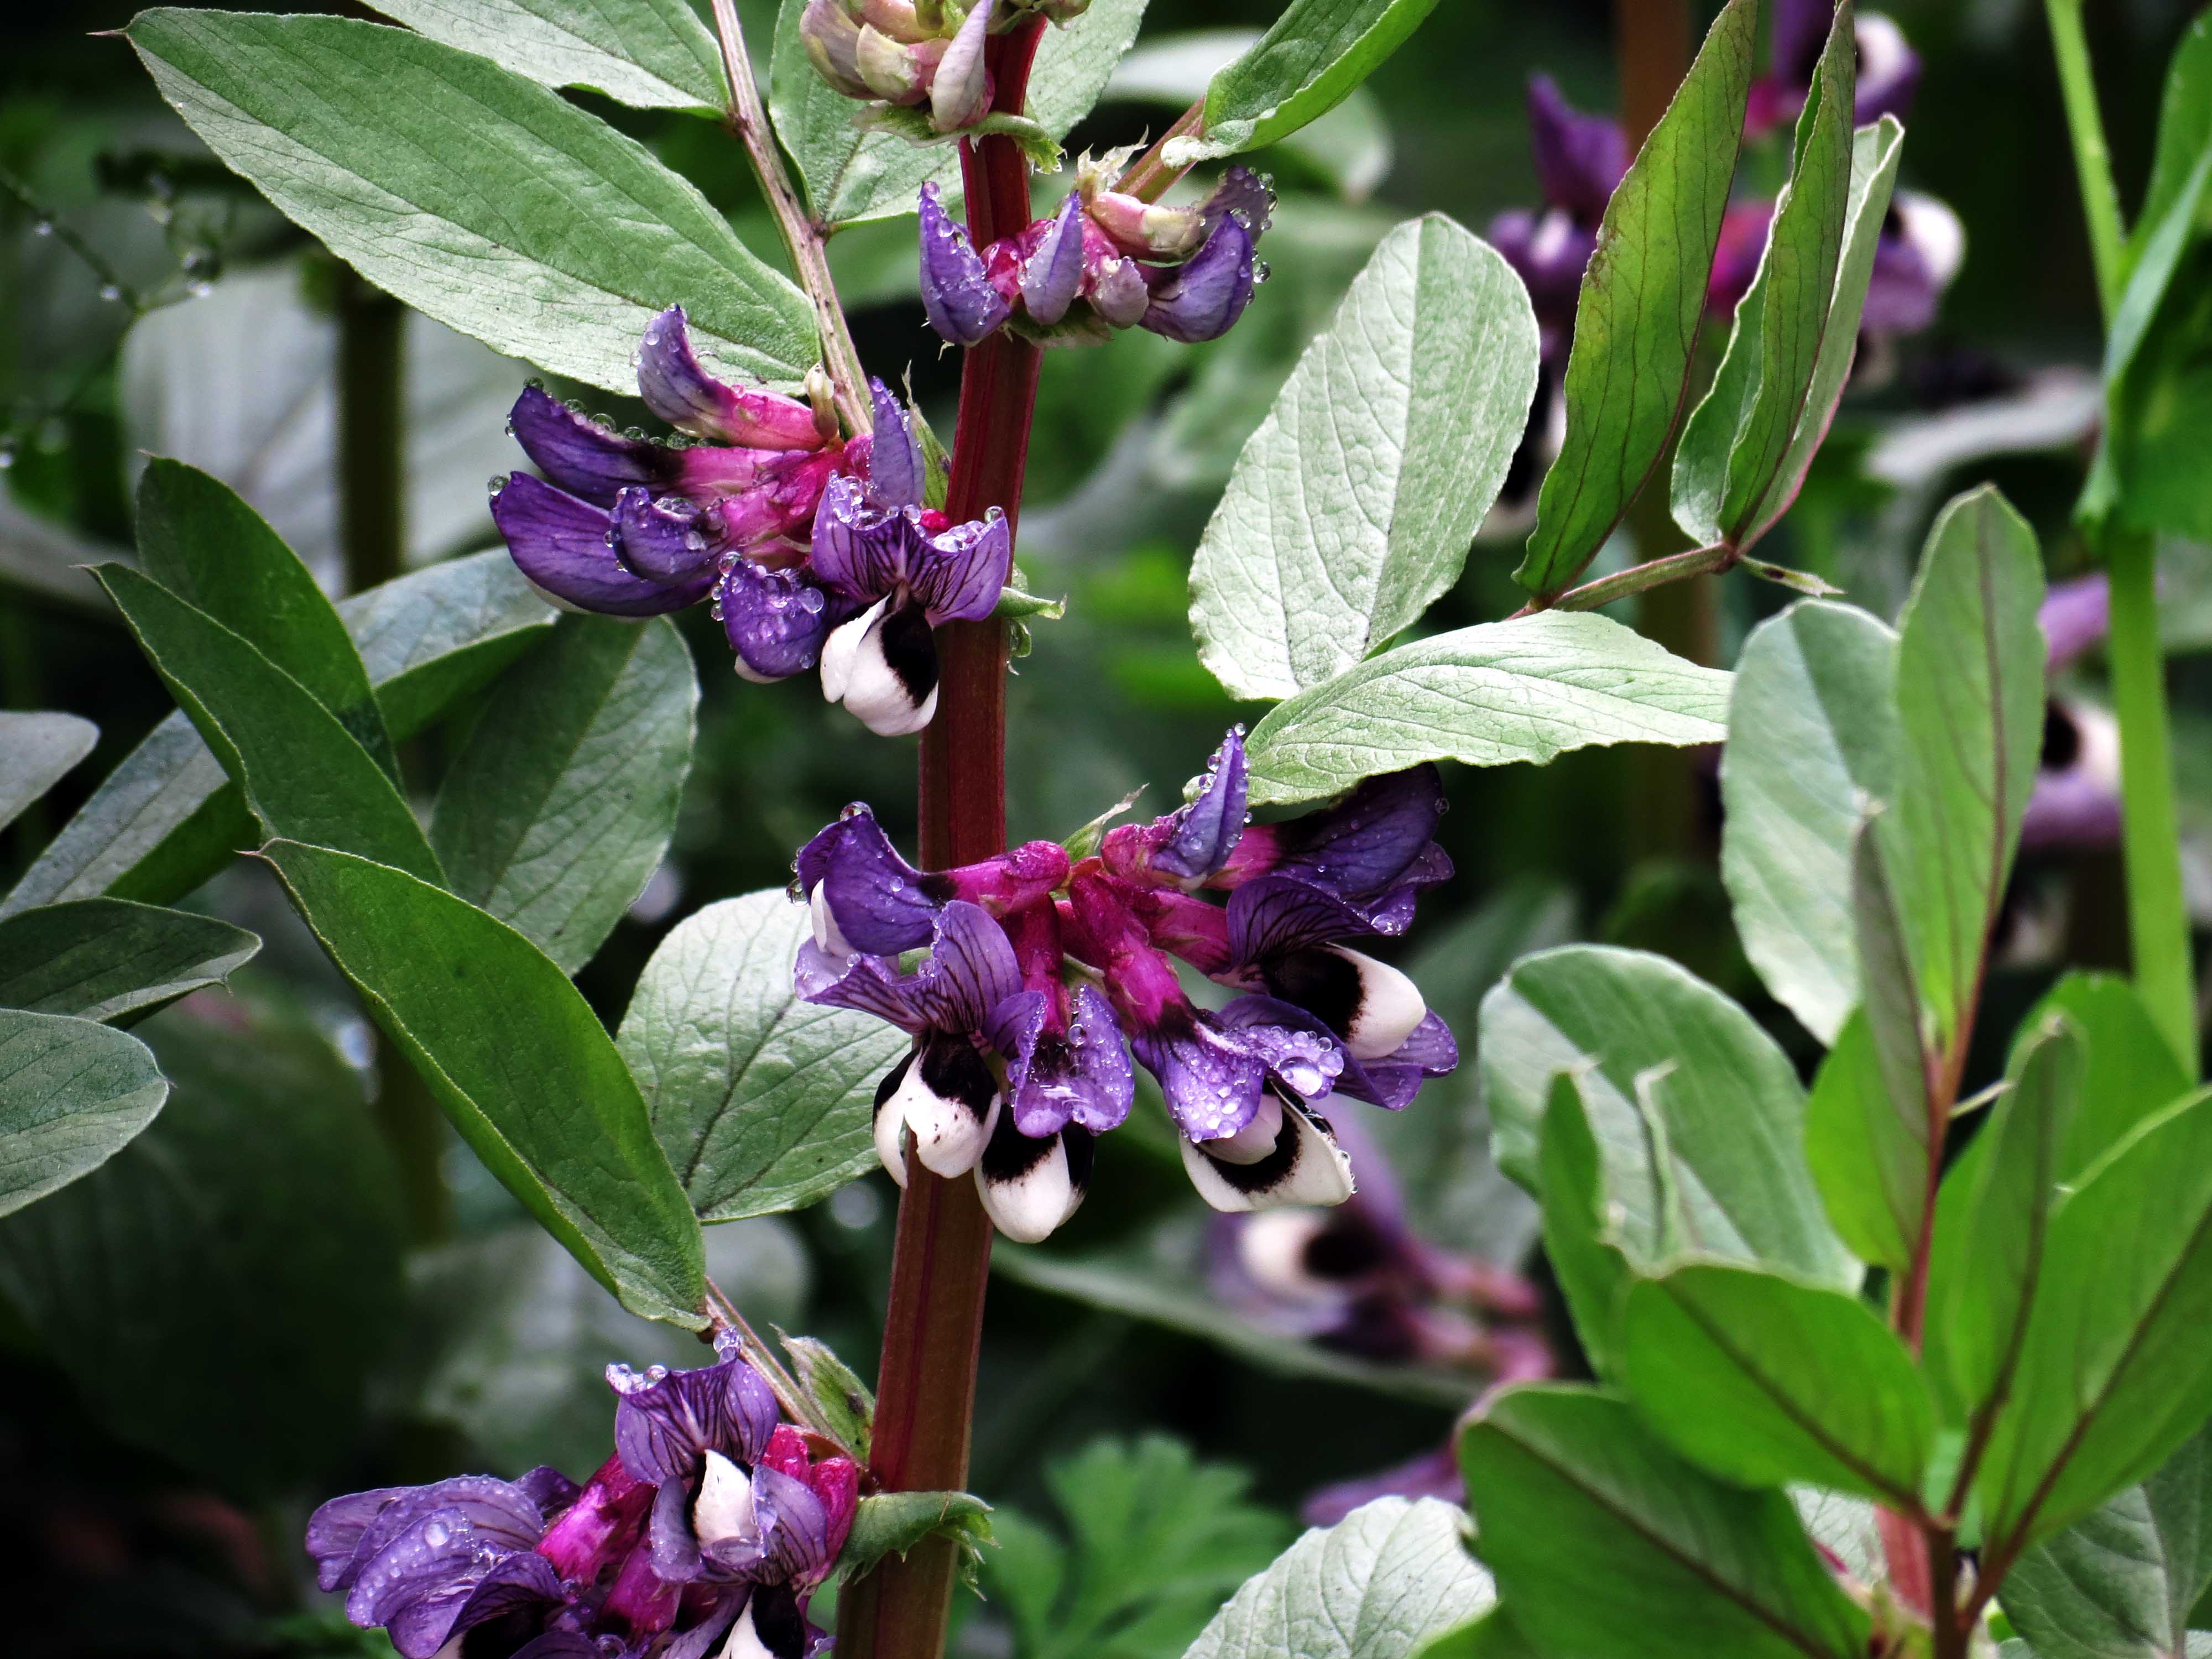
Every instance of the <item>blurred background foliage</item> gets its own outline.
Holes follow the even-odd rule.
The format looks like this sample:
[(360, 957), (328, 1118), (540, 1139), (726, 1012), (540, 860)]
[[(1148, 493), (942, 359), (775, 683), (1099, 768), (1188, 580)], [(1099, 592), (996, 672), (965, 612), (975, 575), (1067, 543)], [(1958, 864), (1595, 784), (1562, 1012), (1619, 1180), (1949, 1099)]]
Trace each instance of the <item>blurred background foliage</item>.
[[(617, 1311), (449, 1136), (410, 1136), (421, 1098), (259, 872), (241, 861), (191, 900), (269, 940), (229, 995), (203, 993), (141, 1027), (178, 1087), (157, 1125), (99, 1176), (0, 1227), (0, 1562), (23, 1652), (370, 1652), (303, 1593), (295, 1540), (307, 1505), (331, 1491), (552, 1461), (580, 1478), (607, 1445), (606, 1360), (685, 1362), (689, 1340)], [(94, 757), (0, 837), (0, 878), (13, 880), (110, 767), (168, 710), (162, 689), (78, 566), (129, 548), (131, 485), (145, 453), (191, 460), (245, 493), (337, 594), (380, 574), (347, 568), (335, 466), (347, 310), (378, 302), (194, 143), (112, 29), (129, 9), (94, 1), (13, 13), (0, 29), (0, 704), (80, 713), (101, 728)], [(1279, 1549), (1316, 1484), (1359, 1478), (1433, 1449), (1480, 1376), (1437, 1363), (1440, 1338), (1364, 1323), (1341, 1289), (1363, 1269), (1357, 1237), (1297, 1258), (1315, 1284), (1231, 1315), (1208, 1300), (1227, 1244), (1193, 1200), (1164, 1133), (1111, 1137), (1091, 1203), (1046, 1252), (1005, 1252), (987, 1335), (973, 1487), (1010, 1509), (966, 1652), (1177, 1654), (1223, 1595)], [(1188, 556), (1243, 441), (1382, 231), (1409, 213), (1442, 210), (1473, 228), (1535, 196), (1521, 89), (1540, 66), (1585, 107), (1613, 103), (1610, 5), (1450, 0), (1344, 112), (1266, 160), (1284, 197), (1266, 247), (1273, 280), (1227, 340), (1187, 351), (1142, 333), (1047, 360), (1019, 556), (1033, 588), (1070, 599), (1017, 666), (1008, 769), (1014, 836), (1060, 837), (1140, 784), (1164, 811), (1239, 710), (1196, 664), (1185, 617)], [(1897, 0), (1889, 7), (1925, 60), (1903, 179), (1954, 204), (1970, 244), (1938, 323), (1850, 398), (1804, 497), (1763, 552), (1822, 573), (1872, 610), (1893, 614), (1929, 517), (1952, 489), (1991, 477), (2038, 523), (2057, 577), (2081, 563), (2065, 519), (2083, 474), (2100, 326), (2039, 6), (2031, 0)], [(1605, 939), (1669, 953), (1794, 1036), (1744, 963), (1718, 883), (1710, 755), (1687, 817), (1653, 807), (1648, 757), (1600, 749), (1538, 769), (1451, 770), (1444, 840), (1458, 866), (1401, 952), (1466, 1042), (1482, 994), (1517, 952), (1571, 939)], [(611, 1023), (659, 938), (702, 903), (787, 881), (793, 849), (848, 799), (863, 799), (911, 846), (913, 755), (822, 703), (810, 679), (744, 685), (698, 610), (680, 617), (702, 670), (700, 740), (672, 854), (579, 983)], [(520, 463), (501, 422), (527, 369), (416, 316), (403, 319), (404, 558), (417, 565), (488, 545), (484, 479)], [(757, 1322), (812, 1332), (872, 1370), (895, 1194), (878, 1175), (805, 1213), (713, 1229), (709, 1264)], [(1532, 1270), (1529, 1206), (1489, 1167), (1472, 1064), (1375, 1132), (1427, 1237), (1461, 1256)], [(2063, 962), (2118, 964), (2125, 945), (2116, 857), (2092, 849), (2023, 863), (1985, 1031), (2001, 1035)], [(913, 387), (947, 431), (957, 362), (937, 350), (915, 296), (911, 221), (855, 228), (832, 245), (865, 360)], [(2141, 189), (2166, 59), (2193, 8), (2184, 0), (2105, 0), (2092, 24), (2123, 193)], [(774, 239), (735, 145), (715, 124), (586, 99), (690, 178), (772, 258)], [(2212, 910), (2212, 667), (2182, 655), (2175, 678), (2194, 909)], [(1072, 146), (1131, 143), (1188, 99), (1188, 71), (1158, 50), (1135, 58)], [(1428, 627), (1506, 615), (1515, 542), (1485, 542)], [(1145, 37), (1266, 26), (1271, 0), (1182, 0), (1156, 5)], [(1785, 595), (1736, 578), (1720, 592), (1719, 660)], [(427, 794), (466, 735), (467, 711), (408, 745), (410, 781)], [(2186, 582), (2168, 595), (2177, 647), (2212, 640), (2212, 589)], [(1091, 1495), (1080, 1533), (1055, 1499), (1073, 1483)], [(751, 0), (748, 30), (765, 42), (772, 9)], [(1188, 1571), (1133, 1592), (1164, 1559)], [(2094, 659), (2071, 690), (2094, 708)]]

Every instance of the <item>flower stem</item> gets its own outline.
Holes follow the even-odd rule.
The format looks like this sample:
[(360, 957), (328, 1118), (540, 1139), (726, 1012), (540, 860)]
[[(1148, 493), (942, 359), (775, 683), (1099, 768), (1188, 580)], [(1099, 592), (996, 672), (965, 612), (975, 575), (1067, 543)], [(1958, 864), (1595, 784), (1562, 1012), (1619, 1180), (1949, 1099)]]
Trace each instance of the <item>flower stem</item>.
[[(942, 1180), (914, 1163), (900, 1205), (869, 1472), (878, 1490), (956, 1490), (966, 1483), (993, 1230), (970, 1179)], [(1004, 850), (1006, 633), (1000, 621), (953, 622), (936, 630), (941, 677), (938, 714), (922, 735), (920, 772), (921, 849), (925, 867), (938, 868), (990, 856)], [(946, 512), (957, 521), (974, 520), (994, 506), (1017, 520), (1041, 358), (1036, 347), (1003, 330), (969, 350), (964, 362)], [(840, 1659), (939, 1659), (959, 1559), (952, 1540), (933, 1538), (844, 1588), (838, 1609)], [(1021, 228), (1030, 218), (1028, 166), (1012, 139), (994, 136), (961, 145), (969, 235), (979, 246)], [(987, 46), (996, 111), (1019, 112), (1042, 20), (1034, 16)]]
[(1202, 96), (1164, 131), (1162, 135), (1123, 174), (1115, 188), (1146, 202), (1156, 202), (1188, 168), (1170, 167), (1164, 155), (1166, 146), (1175, 138), (1198, 134), (1203, 129), (1204, 100)]
[(2094, 85), (2083, 21), (2083, 0), (2046, 0), (2045, 7), (2074, 155), (2100, 301), (2108, 323), (2116, 311), (2123, 283), (2125, 234)]
[(871, 408), (864, 374), (828, 264), (824, 229), (808, 216), (780, 155), (750, 64), (733, 0), (714, 0), (714, 10), (725, 67), (731, 86), (730, 125), (745, 149), (779, 229), (796, 274), (815, 311), (824, 367), (833, 384), (836, 407), (848, 429), (856, 434), (871, 430)]

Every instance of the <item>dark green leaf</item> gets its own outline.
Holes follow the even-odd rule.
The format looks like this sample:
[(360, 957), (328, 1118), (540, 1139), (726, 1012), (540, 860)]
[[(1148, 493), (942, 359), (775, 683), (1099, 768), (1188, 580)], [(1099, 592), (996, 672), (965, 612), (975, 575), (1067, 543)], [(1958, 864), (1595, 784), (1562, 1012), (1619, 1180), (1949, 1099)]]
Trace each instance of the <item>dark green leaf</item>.
[(1462, 1437), (1460, 1451), (1482, 1548), (1517, 1626), (1543, 1654), (1638, 1655), (1649, 1659), (1864, 1659), (1869, 1623), (1814, 1553), (1786, 1496), (1723, 1485), (1675, 1455), (1636, 1419), (1626, 1402), (1587, 1389), (1517, 1388), (1494, 1397)]
[(1798, 602), (1752, 631), (1739, 658), (1720, 775), (1724, 817), (1721, 866), (1746, 953), (1771, 991), (1817, 1038), (1831, 1043), (1861, 993), (1855, 951), (1838, 947), (1852, 927), (1852, 842), (1870, 807), (1893, 796), (1896, 635), (1867, 611), (1829, 602)]
[(2066, 1531), (2027, 1553), (2007, 1575), (2001, 1593), (2002, 1610), (2039, 1659), (2166, 1659), (2195, 1650), (2203, 1636), (2188, 1632), (2191, 1609), (2212, 1582), (2212, 1436), (2201, 1431), (2142, 1485), (2128, 1490)]
[(836, 1437), (864, 1466), (869, 1458), (872, 1437), (875, 1399), (866, 1382), (825, 1344), (813, 1338), (779, 1334), (781, 1344), (792, 1361), (793, 1372)]
[(1985, 1514), (1986, 1551), (2000, 1559), (2062, 1530), (2127, 1486), (2144, 1479), (2212, 1414), (2212, 1349), (2202, 1339), (2212, 1313), (2212, 1095), (2198, 1092), (2149, 1120), (2090, 1170), (2051, 1221), (2019, 1358), (2020, 1383), (2008, 1408), (1997, 1415), (1976, 1486)]
[(120, 1436), (203, 1476), (221, 1491), (254, 1499), (328, 1491), (354, 1456), (368, 1377), (398, 1334), (403, 1220), (395, 1175), (353, 1073), (308, 1023), (226, 1000), (170, 1009), (142, 1029), (175, 1091), (156, 1122), (96, 1172), (0, 1224), (0, 1287), (94, 1415)]
[(791, 976), (799, 946), (810, 936), (806, 911), (775, 889), (711, 904), (673, 929), (647, 963), (620, 1030), (619, 1048), (645, 1097), (654, 1133), (699, 1215), (710, 1221), (792, 1209), (815, 1202), (875, 1165), (872, 1127), (874, 1089), (908, 1046), (903, 1033), (872, 1016), (799, 1002)]
[(934, 1536), (953, 1539), (959, 1550), (963, 1571), (971, 1574), (981, 1556), (981, 1547), (992, 1540), (991, 1505), (963, 1492), (898, 1492), (871, 1494), (861, 1498), (836, 1568), (849, 1580), (862, 1577), (888, 1553), (904, 1558), (915, 1547)]
[(1501, 1169), (1536, 1191), (1546, 1108), (1562, 1072), (1575, 1078), (1601, 1158), (1608, 1228), (1640, 1268), (1685, 1249), (1759, 1263), (1840, 1290), (1856, 1290), (1861, 1269), (1831, 1228), (1804, 1162), (1804, 1096), (1791, 1061), (1740, 1007), (1670, 961), (1653, 955), (1597, 946), (1571, 946), (1524, 959), (1483, 1004), (1478, 1049)]
[(125, 1024), (198, 988), (227, 984), (230, 975), (260, 950), (258, 936), (216, 918), (112, 899), (93, 899), (29, 908), (0, 921), (0, 1006)]
[(0, 830), (10, 823), (91, 752), (98, 739), (98, 726), (76, 716), (54, 712), (21, 713), (0, 711)]
[(1200, 135), (1170, 146), (1170, 165), (1231, 155), (1278, 142), (1337, 106), (1397, 49), (1435, 7), (1436, 0), (1292, 0), (1261, 40), (1213, 76), (1207, 88)]
[(194, 467), (156, 457), (141, 477), (136, 497), (138, 543), (143, 572), (170, 593), (239, 635), (312, 695), (392, 778), (398, 780), (398, 763), (369, 678), (342, 620), (305, 566), (254, 509), (226, 484)]
[(1288, 697), (1348, 669), (1413, 623), (1458, 580), (1472, 537), (1497, 495), (1519, 442), (1537, 377), (1538, 331), (1524, 288), (1499, 255), (1448, 218), (1434, 214), (1401, 226), (1384, 239), (1325, 331), (1310, 343), (1267, 416), (1245, 448), (1201, 540), (1192, 568), (1192, 622), (1202, 660), (1236, 698)]
[(313, 696), (240, 636), (130, 568), (109, 563), (96, 572), (152, 663), (245, 796), (267, 832), (343, 848), (434, 880), (441, 878), (438, 862), (410, 809), (387, 775)]
[(475, 56), (404, 31), (339, 18), (158, 9), (140, 14), (127, 33), (163, 94), (212, 149), (368, 278), (426, 313), (509, 354), (611, 391), (634, 388), (633, 354), (651, 316), (673, 302), (686, 305), (695, 343), (711, 367), (750, 381), (795, 382), (818, 357), (811, 312), (800, 291), (750, 252), (702, 196), (635, 142), (547, 89)]
[(1680, 415), (1705, 302), (1707, 283), (1735, 167), (1753, 68), (1759, 9), (1755, 0), (1729, 0), (1687, 77), (1607, 205), (1595, 252), (1584, 273), (1565, 386), (1566, 423), (1564, 447), (1543, 482), (1537, 526), (1515, 579), (1534, 593), (1550, 594), (1565, 587), (1603, 542), (1655, 469)]
[[(170, 714), (120, 763), (0, 906), (2, 915), (35, 904), (109, 894), (156, 903), (171, 902), (198, 887), (253, 838), (253, 823), (240, 796), (183, 713)], [(416, 572), (342, 602), (339, 610), (374, 685), (387, 727), (398, 740), (412, 736), (521, 652), (555, 617), (501, 550)]]
[(0, 1215), (9, 1214), (95, 1170), (143, 1130), (160, 1111), (170, 1089), (146, 1045), (124, 1033), (81, 1018), (0, 1007)]
[(2034, 779), (2044, 723), (2045, 647), (2037, 616), (2045, 586), (2034, 532), (1993, 488), (1984, 487), (1954, 500), (1936, 520), (1900, 627), (1896, 684), (1899, 730), (1895, 809), (1879, 820), (1892, 883), (1911, 932), (1920, 991), (1944, 1042), (1954, 1040), (1977, 996), (1987, 947), (2017, 845), (2021, 819)]
[(692, 757), (698, 691), (691, 657), (676, 628), (665, 617), (641, 624), (605, 617), (570, 617), (501, 678), (447, 776), (432, 818), (431, 838), (453, 891), (521, 932), (570, 974), (587, 963), (662, 863)]
[(1853, 850), (1851, 890), (1856, 951), (1866, 1000), (1847, 1021), (1818, 1077), (1808, 1106), (1807, 1151), (1816, 1183), (1838, 1231), (1862, 1258), (1901, 1270), (1911, 1261), (1924, 1224), (1931, 1159), (1939, 1155), (1942, 1126), (1934, 1121), (1919, 998), (1907, 937), (1908, 923), (1899, 909), (1876, 823), (1862, 827)]
[(2129, 981), (2115, 975), (2073, 972), (2062, 978), (2022, 1024), (2021, 1042), (2025, 1046), (2054, 1015), (2069, 1023), (2087, 1048), (2077, 1107), (2061, 1145), (2053, 1179), (2069, 1184), (2141, 1123), (2187, 1092), (2194, 1082), (2160, 1037), (2138, 990)]
[(635, 107), (721, 110), (728, 101), (728, 87), (714, 37), (684, 0), (379, 0), (376, 9), (433, 40), (487, 57), (507, 70), (550, 87), (588, 88)]
[(1540, 1128), (1540, 1174), (1545, 1250), (1563, 1292), (1577, 1335), (1597, 1376), (1617, 1381), (1626, 1372), (1619, 1327), (1622, 1302), (1634, 1274), (1610, 1217), (1601, 1156), (1573, 1074), (1563, 1072), (1553, 1082)]
[(1626, 1295), (1622, 1327), (1627, 1388), (1641, 1413), (1680, 1451), (1723, 1479), (1756, 1487), (1802, 1483), (1876, 1498), (1908, 1510), (1916, 1504), (1936, 1437), (1936, 1414), (1929, 1386), (1901, 1341), (1858, 1297), (1742, 1267), (1692, 1265), (1638, 1284)]
[(1178, 1659), (1224, 1601), (1289, 1543), (1291, 1529), (1284, 1516), (1249, 1502), (1249, 1476), (1238, 1468), (1196, 1462), (1187, 1446), (1153, 1434), (1133, 1443), (1104, 1438), (1047, 1468), (1045, 1482), (1065, 1520), (1059, 1534), (1017, 1512), (1002, 1510), (993, 1518), (1000, 1548), (984, 1557), (983, 1588), (1012, 1618), (1022, 1659)]
[(1249, 744), (1252, 799), (1255, 804), (1294, 802), (1338, 794), (1366, 777), (1445, 758), (1478, 765), (1548, 762), (1564, 751), (1595, 744), (1645, 742), (1681, 745), (1719, 740), (1730, 677), (1690, 663), (1609, 619), (1585, 612), (1550, 611), (1522, 619), (1468, 627), (1392, 649), (1276, 706), (1254, 729)]
[(702, 1324), (702, 1237), (687, 1200), (653, 1139), (643, 1103), (612, 1042), (564, 974), (520, 934), (474, 907), (406, 873), (346, 854), (280, 839), (264, 849), (301, 913), (381, 1025), (421, 1074), (483, 1163), (632, 1312), (681, 1324)]
[(1364, 1505), (1332, 1528), (1310, 1530), (1267, 1571), (1244, 1585), (1189, 1649), (1186, 1659), (1406, 1659), (1431, 1638), (1460, 1626), (1497, 1600), (1491, 1577), (1468, 1553), (1465, 1516), (1438, 1499), (1386, 1497)]
[(1674, 516), (1686, 533), (1701, 544), (1746, 545), (1763, 515), (1807, 408), (1835, 303), (1853, 179), (1854, 8), (1838, 4), (1796, 129), (1791, 174), (1779, 198), (1754, 281), (1736, 308), (1729, 346), (1711, 391), (1689, 419), (1677, 453), (1673, 479)]

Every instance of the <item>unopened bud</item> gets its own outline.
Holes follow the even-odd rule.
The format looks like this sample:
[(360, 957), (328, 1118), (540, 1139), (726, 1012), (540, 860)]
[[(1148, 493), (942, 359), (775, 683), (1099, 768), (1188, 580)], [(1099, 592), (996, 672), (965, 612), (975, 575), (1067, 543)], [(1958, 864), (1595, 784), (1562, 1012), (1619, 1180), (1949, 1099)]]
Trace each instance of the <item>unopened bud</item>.
[(810, 0), (801, 19), (800, 33), (809, 60), (825, 81), (846, 96), (865, 100), (874, 96), (860, 74), (857, 54), (861, 32), (839, 0)]
[(1141, 270), (1132, 258), (1112, 258), (1099, 265), (1091, 299), (1094, 308), (1110, 325), (1122, 329), (1133, 325), (1143, 318), (1151, 303), (1151, 292)]
[(896, 106), (919, 103), (926, 94), (922, 67), (911, 47), (878, 30), (872, 23), (860, 26), (855, 55), (860, 77), (872, 94)]
[(847, 9), (856, 22), (872, 27), (881, 33), (909, 45), (935, 34), (941, 23), (925, 26), (917, 15), (916, 7), (907, 0), (845, 0)]
[(985, 45), (998, 0), (980, 0), (962, 22), (939, 63), (930, 87), (931, 125), (939, 132), (953, 132), (975, 125), (988, 110), (992, 86), (985, 62)]
[(809, 369), (805, 379), (805, 392), (812, 413), (815, 428), (825, 441), (833, 441), (840, 432), (840, 422), (835, 403), (835, 385), (823, 366), (818, 363)]
[(1089, 193), (1085, 207), (1092, 220), (1124, 252), (1173, 259), (1186, 257), (1202, 245), (1206, 228), (1200, 210), (1169, 208), (1146, 203), (1136, 197), (1109, 190), (1098, 190)]

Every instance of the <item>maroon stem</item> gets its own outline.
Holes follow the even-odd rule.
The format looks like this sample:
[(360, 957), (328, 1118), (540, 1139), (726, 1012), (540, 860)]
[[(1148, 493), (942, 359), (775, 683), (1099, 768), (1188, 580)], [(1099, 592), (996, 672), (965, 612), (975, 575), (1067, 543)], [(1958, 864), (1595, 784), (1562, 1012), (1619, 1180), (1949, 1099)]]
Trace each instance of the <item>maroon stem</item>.
[[(967, 1480), (979, 1352), (993, 1231), (971, 1180), (938, 1178), (914, 1162), (899, 1209), (869, 1474), (877, 1490), (959, 1490)], [(936, 630), (941, 675), (938, 714), (921, 738), (920, 774), (921, 854), (932, 869), (982, 860), (1005, 849), (1006, 630), (1000, 621), (952, 622)], [(1003, 330), (968, 352), (963, 366), (946, 511), (956, 522), (978, 518), (994, 506), (1017, 520), (1040, 363), (1038, 349)], [(933, 1538), (846, 1588), (840, 1601), (840, 1659), (937, 1659), (942, 1652), (958, 1558), (951, 1540)], [(980, 247), (1030, 222), (1028, 166), (1012, 139), (995, 136), (961, 145), (969, 236)], [(1033, 17), (986, 47), (997, 111), (1019, 112), (1042, 19)]]

